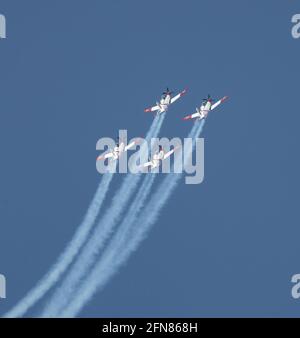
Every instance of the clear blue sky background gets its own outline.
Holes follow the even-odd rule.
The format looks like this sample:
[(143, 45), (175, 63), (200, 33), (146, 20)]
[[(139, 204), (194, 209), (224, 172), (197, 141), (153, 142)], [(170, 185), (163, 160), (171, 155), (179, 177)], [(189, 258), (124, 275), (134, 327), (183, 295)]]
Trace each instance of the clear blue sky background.
[(1, 156), (0, 181), (0, 273), (6, 274), (8, 286), (7, 300), (0, 300), (0, 315), (10, 308), (45, 274), (76, 230), (94, 193), (100, 177), (95, 168), (95, 143), (102, 135), (115, 137), (118, 129), (128, 129), (131, 137), (145, 135), (153, 117), (143, 113), (143, 109), (153, 103), (167, 86), (176, 91), (188, 86), (190, 92), (170, 110), (162, 131), (165, 136), (186, 136), (191, 125), (180, 118), (193, 111), (208, 92), (217, 98), (228, 94), (231, 99), (210, 116), (205, 127), (205, 181), (202, 185), (189, 186), (182, 183), (172, 197), (150, 235), (127, 264), (102, 293), (96, 295), (80, 315), (85, 316), (300, 316), (300, 302), (291, 298), (291, 275), (300, 272), (299, 249), (299, 124), (299, 63), (300, 41), (291, 37), (291, 17), (300, 10), (298, 1), (219, 0), (159, 1), (82, 1), (8, 1), (0, 0), (0, 12), (7, 17), (7, 40), (0, 40), (0, 152)]

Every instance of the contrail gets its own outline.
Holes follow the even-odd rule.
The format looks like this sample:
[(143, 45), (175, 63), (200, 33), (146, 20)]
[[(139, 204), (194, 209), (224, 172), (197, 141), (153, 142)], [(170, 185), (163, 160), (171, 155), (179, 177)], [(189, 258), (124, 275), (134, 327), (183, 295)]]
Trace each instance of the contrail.
[(78, 228), (76, 232), (64, 251), (60, 256), (57, 261), (46, 275), (38, 282), (37, 286), (28, 293), (14, 308), (3, 316), (7, 318), (12, 318), (21, 317), (45, 295), (57, 282), (61, 276), (67, 269), (74, 259), (89, 235), (99, 212), (104, 201), (109, 188), (110, 183), (113, 177), (113, 174), (107, 173), (104, 174), (86, 214), (81, 224)]
[[(163, 181), (159, 188), (152, 197), (144, 210), (137, 220), (137, 213), (132, 219), (129, 212), (128, 220), (124, 220), (124, 231), (121, 227), (115, 239), (98, 264), (94, 268), (92, 272), (79, 289), (71, 302), (59, 315), (61, 317), (73, 317), (77, 315), (83, 307), (99, 289), (103, 288), (110, 279), (128, 259), (133, 251), (135, 251), (146, 236), (150, 228), (156, 221), (162, 209), (172, 194), (180, 179), (183, 174), (169, 174)], [(194, 139), (192, 151), (195, 144), (195, 139), (199, 137), (204, 125), (204, 119), (200, 124), (196, 123), (188, 136)], [(191, 156), (192, 152), (188, 155)]]
[[(63, 253), (60, 256), (49, 272), (38, 282), (37, 286), (33, 289), (12, 309), (3, 316), (6, 318), (12, 318), (21, 317), (45, 295), (57, 282), (70, 265), (85, 242), (89, 235), (99, 212), (104, 201), (109, 188), (110, 183), (112, 179), (113, 175), (108, 173), (104, 174), (84, 219)], [(155, 119), (150, 128), (150, 132), (156, 131), (158, 119)]]
[[(101, 258), (101, 263), (102, 269), (101, 276), (99, 279), (99, 284), (105, 283), (119, 268), (119, 259), (115, 256), (119, 255), (123, 256), (122, 246), (127, 242), (128, 238), (132, 233), (131, 225), (136, 221), (139, 214), (144, 205), (147, 198), (151, 190), (156, 174), (149, 173), (145, 178), (127, 214), (118, 231), (110, 243), (108, 247)], [(85, 293), (80, 291), (80, 300), (72, 302), (71, 305), (73, 308), (70, 313), (78, 312), (77, 308), (81, 308), (83, 306), (80, 304), (85, 304)], [(67, 314), (69, 306), (67, 306), (66, 310)], [(98, 277), (101, 275), (99, 273)], [(64, 310), (62, 313), (64, 314)]]
[[(83, 278), (86, 278), (87, 273), (94, 264), (100, 251), (103, 247), (117, 224), (133, 194), (136, 189), (143, 174), (133, 174), (129, 173), (126, 176), (120, 188), (117, 192), (112, 201), (110, 209), (106, 212), (96, 228), (92, 236), (68, 275), (60, 288), (55, 293), (48, 304), (46, 306), (42, 314), (42, 317), (55, 317), (73, 297), (77, 287)], [(165, 114), (155, 117), (154, 121), (146, 137), (147, 140), (158, 135), (164, 119), (165, 118)]]

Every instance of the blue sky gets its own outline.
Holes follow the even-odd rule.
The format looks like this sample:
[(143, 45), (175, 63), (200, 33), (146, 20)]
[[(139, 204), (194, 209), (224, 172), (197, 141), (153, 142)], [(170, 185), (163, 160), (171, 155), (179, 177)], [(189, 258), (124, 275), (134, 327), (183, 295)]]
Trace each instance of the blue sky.
[[(209, 92), (213, 97), (230, 96), (230, 100), (211, 115), (205, 126), (205, 180), (201, 185), (191, 186), (182, 183), (172, 197), (150, 235), (129, 262), (105, 289), (82, 311), (81, 316), (299, 316), (300, 302), (291, 298), (291, 276), (299, 271), (299, 151), (299, 63), (300, 41), (291, 37), (291, 17), (300, 10), (295, 1), (240, 1), (236, 0), (170, 1), (82, 1), (8, 1), (0, 0), (0, 12), (7, 18), (7, 39), (0, 41), (1, 76), (0, 81), (1, 112), (0, 135), (1, 168), (0, 183), (0, 273), (6, 274), (8, 286), (7, 300), (0, 301), (0, 314), (9, 309), (42, 277), (61, 252), (80, 222), (101, 178), (95, 169), (96, 141), (103, 136), (115, 137), (119, 129), (127, 129), (130, 137), (145, 135), (153, 117), (143, 113), (144, 108), (152, 104), (167, 86), (176, 91), (189, 87), (189, 93), (169, 110), (161, 136), (186, 136), (191, 125), (180, 118), (192, 112)], [(121, 182), (118, 177), (113, 189)]]

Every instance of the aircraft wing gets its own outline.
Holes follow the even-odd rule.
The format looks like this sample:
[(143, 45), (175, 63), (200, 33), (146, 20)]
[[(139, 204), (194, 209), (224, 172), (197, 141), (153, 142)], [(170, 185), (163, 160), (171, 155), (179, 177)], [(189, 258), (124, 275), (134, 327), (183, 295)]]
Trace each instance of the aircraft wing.
[(125, 145), (124, 151), (126, 151), (133, 147), (136, 143), (136, 141), (134, 141), (132, 142), (126, 146)]
[(111, 152), (109, 153), (107, 153), (103, 155), (98, 156), (97, 160), (105, 160), (105, 159), (113, 157), (113, 153)]
[(187, 120), (201, 117), (199, 113), (200, 112), (197, 112), (195, 113), (184, 117), (183, 120)]
[(143, 164), (144, 169), (146, 167), (152, 166), (152, 162), (150, 161), (151, 162), (147, 162)]
[(170, 103), (174, 103), (176, 101), (186, 93), (187, 89), (184, 89), (184, 90), (172, 98), (171, 99)]
[(174, 148), (165, 154), (164, 155), (163, 160), (164, 160), (171, 156), (179, 147), (180, 146), (178, 146)]
[(148, 112), (153, 112), (161, 109), (160, 108), (160, 107), (156, 105), (157, 106), (149, 107), (151, 108), (147, 108), (143, 111)]
[(219, 105), (225, 101), (228, 97), (226, 96), (224, 97), (212, 105), (210, 110), (212, 110), (219, 106)]

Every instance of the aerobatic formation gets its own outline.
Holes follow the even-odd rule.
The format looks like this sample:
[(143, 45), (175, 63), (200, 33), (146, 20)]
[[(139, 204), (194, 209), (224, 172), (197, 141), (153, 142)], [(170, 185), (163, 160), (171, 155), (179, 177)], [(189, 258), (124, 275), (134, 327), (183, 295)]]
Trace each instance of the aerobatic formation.
[[(177, 101), (177, 100), (187, 93), (187, 89), (185, 89), (173, 97), (173, 92), (167, 88), (162, 94), (160, 101), (155, 103), (157, 105), (144, 109), (146, 113), (150, 112), (154, 113), (158, 116), (168, 111), (170, 105)], [(214, 110), (216, 108), (226, 100), (229, 96), (225, 96), (217, 101), (213, 100), (209, 94), (206, 98), (202, 99), (202, 103), (201, 106), (196, 108), (196, 112), (190, 115), (183, 117), (183, 120), (193, 120), (198, 121), (207, 118), (210, 111)], [(97, 161), (104, 160), (115, 161), (119, 159), (121, 155), (131, 149), (140, 142), (138, 139), (133, 140), (127, 146), (125, 141), (121, 140), (118, 138), (113, 148), (97, 157)], [(178, 146), (168, 151), (164, 150), (162, 146), (159, 146), (157, 150), (149, 160), (149, 161), (142, 164), (140, 166), (141, 171), (145, 171), (144, 169), (149, 167), (151, 170), (156, 168), (160, 166), (163, 161), (168, 158), (179, 148)]]
[[(37, 313), (37, 317), (75, 317), (82, 309), (97, 291), (101, 290), (128, 260), (132, 252), (136, 250), (157, 220), (162, 210), (182, 177), (182, 172), (172, 175), (166, 175), (162, 181), (157, 185), (156, 190), (152, 193), (156, 175), (150, 174), (161, 166), (162, 162), (174, 155), (174, 168), (181, 159), (175, 155), (180, 151), (180, 146), (173, 146), (166, 149), (159, 144), (148, 161), (138, 163), (140, 170), (136, 175), (127, 173), (122, 183), (114, 193), (110, 205), (103, 210), (103, 204), (108, 198), (111, 182), (114, 175), (108, 171), (102, 175), (99, 185), (82, 221), (62, 253), (44, 276), (4, 317), (22, 317), (32, 308), (37, 306), (48, 293), (44, 308)], [(127, 144), (126, 140), (121, 137), (116, 141), (113, 147), (97, 157), (97, 164), (107, 161), (109, 165), (118, 163), (126, 152), (133, 149), (139, 144), (141, 153), (146, 153), (146, 144), (152, 139), (158, 136), (169, 107), (186, 93), (186, 89), (174, 96), (172, 92), (167, 88), (160, 100), (155, 106), (145, 109), (145, 112), (154, 112), (155, 116), (145, 138), (146, 142), (141, 143), (139, 138), (134, 139)], [(213, 110), (226, 100), (226, 96), (216, 102), (208, 95), (194, 114), (186, 116), (183, 120), (201, 121), (193, 125), (188, 135), (191, 145), (184, 157), (183, 164), (189, 162), (210, 111)], [(140, 175), (146, 171), (148, 175)], [(48, 291), (54, 289), (52, 293)]]

